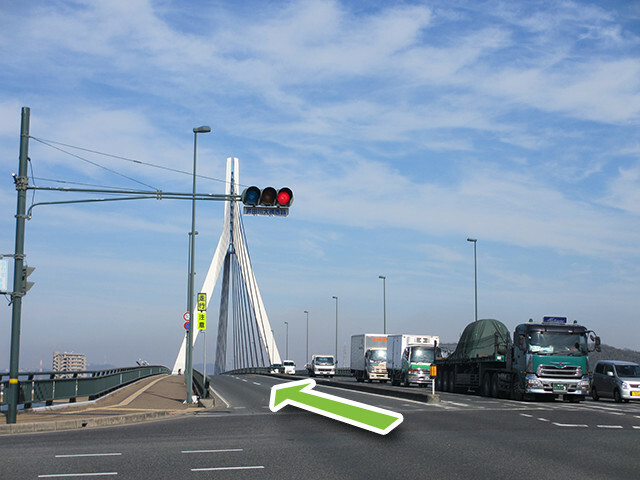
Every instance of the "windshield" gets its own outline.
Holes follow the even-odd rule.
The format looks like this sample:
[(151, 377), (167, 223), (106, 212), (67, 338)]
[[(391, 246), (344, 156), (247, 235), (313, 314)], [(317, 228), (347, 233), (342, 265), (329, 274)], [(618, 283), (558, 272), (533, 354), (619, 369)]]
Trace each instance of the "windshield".
[(415, 363), (430, 363), (434, 361), (434, 352), (433, 348), (427, 347), (414, 347), (412, 350), (410, 362)]
[(615, 368), (619, 377), (640, 377), (640, 366), (636, 365), (616, 365)]
[(569, 355), (582, 356), (588, 352), (586, 338), (584, 335), (570, 333), (544, 332), (530, 332), (528, 336), (528, 350), (530, 353), (554, 355)]
[(292, 361), (285, 361), (284, 364), (284, 366), (295, 366), (294, 362)]
[(382, 362), (386, 361), (387, 357), (387, 353), (386, 350), (372, 350), (371, 352), (370, 359), (373, 361), (377, 361)]
[(334, 363), (333, 357), (316, 357), (315, 362), (319, 365), (333, 365)]

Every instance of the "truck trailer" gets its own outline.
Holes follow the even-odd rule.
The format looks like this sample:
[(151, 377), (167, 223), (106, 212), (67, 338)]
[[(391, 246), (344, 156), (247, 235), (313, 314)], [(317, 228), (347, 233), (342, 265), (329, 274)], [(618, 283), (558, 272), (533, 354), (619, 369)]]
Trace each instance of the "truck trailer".
[(439, 336), (427, 335), (412, 335), (403, 334), (399, 335), (388, 335), (387, 340), (387, 367), (392, 385), (397, 385), (401, 384), (408, 386), (413, 383), (423, 386), (432, 385), (433, 379), (430, 374), (430, 368), (435, 358), (435, 353), (439, 340)]
[(389, 379), (387, 371), (387, 334), (360, 334), (351, 336), (351, 357), (350, 366), (351, 372), (358, 382), (377, 380), (381, 382), (386, 383)]
[(475, 392), (485, 396), (511, 398), (517, 400), (540, 398), (555, 398), (561, 395), (566, 401), (579, 402), (589, 394), (589, 376), (588, 353), (594, 350), (600, 351), (600, 338), (592, 331), (576, 323), (568, 324), (567, 317), (545, 316), (540, 323), (529, 322), (516, 326), (512, 340), (508, 328), (500, 321), (493, 319), (484, 319), (473, 322), (466, 327), (453, 354), (446, 358), (437, 358), (435, 364), (437, 368), (437, 388), (442, 391), (463, 393)]

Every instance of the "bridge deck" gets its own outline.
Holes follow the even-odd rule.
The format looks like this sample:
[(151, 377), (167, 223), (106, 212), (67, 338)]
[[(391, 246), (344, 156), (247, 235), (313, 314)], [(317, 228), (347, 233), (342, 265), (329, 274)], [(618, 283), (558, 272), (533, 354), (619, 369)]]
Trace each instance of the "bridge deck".
[(118, 390), (104, 397), (94, 401), (80, 401), (74, 404), (60, 404), (50, 407), (44, 407), (18, 412), (16, 425), (0, 425), (0, 434), (48, 431), (98, 426), (104, 426), (131, 423), (195, 411), (197, 405), (188, 405), (184, 403), (187, 394), (184, 376), (168, 375), (160, 375), (146, 378)]

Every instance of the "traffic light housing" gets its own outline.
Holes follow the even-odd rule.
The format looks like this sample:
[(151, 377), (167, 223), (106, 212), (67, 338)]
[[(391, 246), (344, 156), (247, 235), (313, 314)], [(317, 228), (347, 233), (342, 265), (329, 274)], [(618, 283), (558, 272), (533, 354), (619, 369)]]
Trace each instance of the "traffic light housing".
[(26, 294), (33, 286), (35, 282), (28, 281), (27, 279), (35, 269), (35, 267), (30, 267), (26, 265), (23, 266), (22, 275), (22, 293)]
[(243, 192), (241, 198), (242, 204), (249, 206), (282, 207), (289, 207), (293, 202), (293, 193), (291, 189), (287, 187), (284, 187), (277, 190), (273, 187), (267, 187), (261, 190), (258, 186), (249, 186)]

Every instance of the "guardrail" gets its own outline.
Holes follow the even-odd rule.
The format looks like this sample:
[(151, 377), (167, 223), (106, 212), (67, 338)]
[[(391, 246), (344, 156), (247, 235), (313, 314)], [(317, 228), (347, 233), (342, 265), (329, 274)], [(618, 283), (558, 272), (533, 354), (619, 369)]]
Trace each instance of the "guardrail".
[[(52, 405), (54, 401), (68, 399), (71, 404), (78, 398), (87, 396), (91, 400), (95, 399), (120, 387), (139, 379), (154, 375), (171, 373), (166, 366), (137, 366), (106, 370), (94, 371), (66, 372), (21, 372), (18, 377), (19, 385), (18, 404), (30, 409), (34, 403), (43, 403), (47, 405)], [(6, 405), (8, 401), (7, 394), (9, 383), (9, 373), (0, 373), (0, 405)]]
[(194, 389), (197, 394), (200, 398), (209, 398), (209, 380), (207, 377), (205, 385), (205, 380), (203, 377), (203, 373), (193, 368), (192, 380)]

